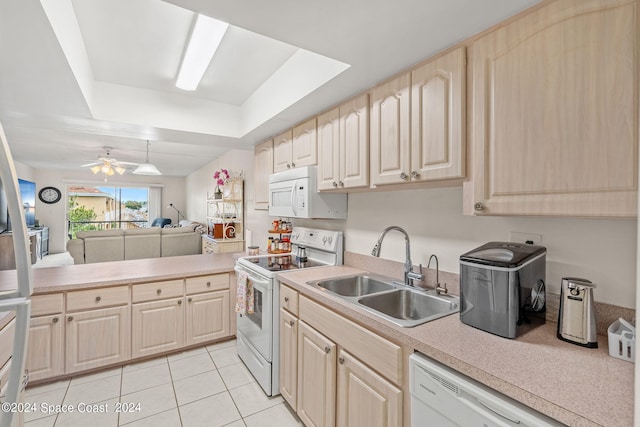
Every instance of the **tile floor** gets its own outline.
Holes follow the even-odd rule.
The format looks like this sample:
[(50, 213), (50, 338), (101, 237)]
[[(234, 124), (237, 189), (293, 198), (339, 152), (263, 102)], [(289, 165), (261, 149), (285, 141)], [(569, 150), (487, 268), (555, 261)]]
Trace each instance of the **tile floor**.
[[(25, 427), (74, 427), (78, 426), (103, 427), (125, 426), (130, 427), (195, 427), (199, 426), (260, 427), (303, 426), (298, 418), (293, 414), (280, 396), (268, 398), (236, 354), (235, 340), (232, 340), (176, 354), (126, 366), (27, 389), (24, 401), (35, 405), (36, 412), (25, 413)], [(46, 413), (49, 406), (70, 405), (77, 411), (72, 413)], [(131, 412), (116, 412), (117, 402), (132, 405)], [(87, 408), (106, 409), (105, 413), (89, 413)], [(90, 404), (80, 413), (81, 404)]]

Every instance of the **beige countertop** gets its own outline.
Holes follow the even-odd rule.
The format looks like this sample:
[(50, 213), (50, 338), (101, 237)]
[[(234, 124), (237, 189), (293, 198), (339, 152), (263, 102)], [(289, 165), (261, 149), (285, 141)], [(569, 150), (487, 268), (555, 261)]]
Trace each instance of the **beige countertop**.
[(607, 337), (598, 336), (599, 349), (589, 349), (564, 342), (556, 338), (557, 323), (548, 322), (543, 326), (533, 329), (513, 340), (499, 337), (463, 324), (455, 314), (412, 328), (402, 328), (362, 309), (328, 292), (306, 285), (307, 281), (350, 275), (365, 271), (345, 266), (339, 266), (282, 273), (278, 276), (282, 282), (338, 312), (399, 343), (422, 353), (531, 407), (568, 425), (577, 426), (603, 425), (608, 426), (633, 426), (633, 386), (634, 364), (608, 356)]

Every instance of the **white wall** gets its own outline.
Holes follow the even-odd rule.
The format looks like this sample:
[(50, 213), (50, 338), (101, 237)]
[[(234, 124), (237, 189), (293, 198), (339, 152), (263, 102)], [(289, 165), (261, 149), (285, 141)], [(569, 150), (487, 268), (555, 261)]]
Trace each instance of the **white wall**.
[(42, 225), (50, 226), (49, 235), (49, 249), (51, 253), (65, 252), (66, 248), (67, 235), (66, 212), (66, 185), (71, 184), (84, 184), (100, 186), (111, 185), (137, 185), (142, 187), (151, 184), (163, 185), (162, 216), (170, 218), (175, 222), (178, 214), (172, 209), (167, 207), (170, 202), (187, 215), (179, 206), (185, 206), (185, 178), (181, 177), (149, 176), (134, 175), (129, 173), (119, 176), (110, 177), (107, 183), (99, 175), (94, 175), (88, 170), (69, 171), (36, 169), (32, 180), (36, 182), (37, 191), (46, 186), (53, 186), (61, 190), (63, 194), (62, 200), (54, 204), (45, 204), (36, 199), (36, 217)]
[[(441, 270), (459, 273), (459, 256), (464, 253), (487, 242), (509, 240), (509, 231), (542, 234), (542, 246), (547, 247), (547, 285), (550, 292), (558, 293), (562, 276), (574, 276), (586, 278), (597, 284), (594, 297), (598, 301), (631, 308), (635, 308), (636, 236), (637, 220), (573, 219), (517, 217), (471, 217), (462, 215), (462, 188), (444, 188), (368, 193), (349, 194), (348, 215), (345, 230), (345, 250), (363, 254), (370, 254), (380, 232), (388, 225), (398, 225), (406, 229), (411, 238), (411, 254), (413, 263), (426, 265), (430, 254), (437, 254)], [(381, 258), (404, 261), (404, 240), (400, 233), (390, 232), (382, 245)]]
[(14, 164), (18, 178), (30, 181), (35, 181), (34, 177), (35, 173), (33, 168), (20, 162), (14, 161)]

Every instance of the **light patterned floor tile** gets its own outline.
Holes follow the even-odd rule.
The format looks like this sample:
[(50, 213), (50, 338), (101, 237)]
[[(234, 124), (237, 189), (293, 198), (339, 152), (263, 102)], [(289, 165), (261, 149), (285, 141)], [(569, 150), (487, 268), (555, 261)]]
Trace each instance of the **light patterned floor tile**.
[(74, 406), (74, 412), (64, 413), (60, 413), (56, 421), (56, 427), (83, 427), (87, 426), (96, 427), (110, 427), (117, 426), (118, 422), (118, 414), (116, 411), (116, 405), (117, 399), (105, 401), (93, 404), (89, 404), (85, 406), (81, 405)]
[(194, 349), (193, 349), (182, 352), (172, 354), (167, 356), (168, 361), (170, 362), (202, 354), (207, 353), (207, 349), (204, 347), (199, 347)]
[(207, 346), (206, 349), (210, 352), (218, 350), (225, 348), (234, 347), (236, 347), (237, 341), (236, 343), (236, 339), (231, 339), (233, 340), (229, 340), (220, 342)]
[(246, 427), (246, 425), (243, 420), (239, 420), (232, 423), (228, 424), (227, 424), (223, 427)]
[(121, 396), (120, 403), (139, 404), (140, 411), (136, 410), (130, 412), (124, 412), (120, 414), (120, 424), (125, 424), (163, 412), (177, 407), (172, 383), (167, 383), (149, 389), (145, 389), (137, 392)]
[(112, 399), (120, 396), (121, 379), (119, 375), (105, 378), (83, 383), (76, 385), (70, 385), (64, 400), (64, 403), (74, 405), (80, 403), (94, 403)]
[(122, 393), (123, 395), (154, 387), (172, 382), (168, 364), (160, 364), (123, 373), (122, 380)]
[(237, 354), (236, 346), (221, 349), (210, 352), (212, 358), (217, 368), (219, 369), (223, 367), (238, 363), (242, 363)]
[(171, 373), (171, 377), (173, 381), (203, 373), (209, 371), (215, 370), (216, 368), (209, 354), (205, 352), (205, 353), (190, 357), (169, 362)]
[(178, 427), (182, 426), (178, 410), (179, 409), (175, 408), (168, 411), (162, 412), (155, 415), (137, 420), (127, 424), (120, 424), (121, 426), (125, 425), (128, 427)]
[(211, 371), (179, 380), (173, 382), (175, 394), (179, 405), (183, 405), (203, 398), (209, 396), (223, 392), (227, 390), (218, 372), (216, 371)]
[(24, 397), (24, 402), (30, 406), (35, 404), (35, 410), (31, 412), (26, 412), (24, 416), (25, 423), (33, 420), (51, 416), (51, 414), (41, 410), (43, 404), (47, 406), (54, 405), (61, 405), (67, 392), (67, 389), (57, 389), (48, 392), (42, 393), (27, 397)]
[(135, 362), (124, 366), (123, 369), (124, 373), (140, 369), (164, 364), (168, 364), (166, 357), (162, 356), (163, 357), (158, 357), (153, 359), (147, 360), (140, 362)]
[(25, 391), (24, 396), (27, 397), (52, 391), (62, 389), (67, 389), (70, 383), (69, 379), (65, 380), (59, 381), (53, 383), (35, 386), (36, 387), (28, 387)]
[(57, 417), (56, 415), (52, 416), (36, 419), (29, 422), (25, 422), (25, 427), (53, 427)]
[(281, 396), (268, 398), (258, 383), (255, 382), (230, 390), (229, 391), (239, 411), (243, 418), (284, 402)]
[(121, 376), (122, 372), (122, 368), (120, 367), (115, 368), (90, 374), (83, 375), (72, 378), (70, 386), (73, 386), (106, 378), (114, 376)]
[(241, 419), (241, 417), (232, 399), (228, 392), (224, 392), (179, 407), (183, 427), (198, 427), (202, 426), (211, 427), (220, 427)]
[(300, 421), (291, 411), (286, 404), (283, 403), (244, 418), (244, 421), (247, 427), (301, 427), (304, 425)]
[(227, 388), (230, 389), (236, 388), (240, 386), (248, 384), (255, 381), (255, 379), (250, 372), (242, 362), (235, 364), (223, 367), (218, 370)]

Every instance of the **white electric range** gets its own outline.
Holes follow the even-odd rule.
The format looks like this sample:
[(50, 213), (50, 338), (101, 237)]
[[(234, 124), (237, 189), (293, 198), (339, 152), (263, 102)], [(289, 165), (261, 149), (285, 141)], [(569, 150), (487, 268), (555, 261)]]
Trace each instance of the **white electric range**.
[[(237, 348), (238, 354), (268, 396), (280, 395), (279, 382), (279, 303), (280, 285), (276, 278), (277, 274), (302, 268), (320, 268), (324, 266), (343, 265), (343, 232), (294, 227), (291, 234), (292, 252), (284, 254), (272, 254), (242, 257), (237, 260), (235, 268), (236, 272), (244, 271), (253, 285), (254, 293), (254, 314), (237, 314)], [(307, 260), (297, 258), (298, 249), (305, 247)]]

